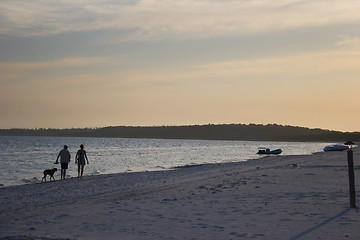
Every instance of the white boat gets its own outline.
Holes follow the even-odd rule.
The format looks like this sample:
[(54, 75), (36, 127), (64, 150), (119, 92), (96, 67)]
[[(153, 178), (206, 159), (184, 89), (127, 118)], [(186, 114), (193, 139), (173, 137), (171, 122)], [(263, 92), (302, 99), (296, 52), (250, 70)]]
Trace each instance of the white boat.
[(349, 148), (349, 146), (348, 145), (340, 144), (335, 144), (333, 145), (329, 145), (325, 147), (324, 148), (323, 150), (327, 152), (328, 151), (341, 151), (348, 150)]

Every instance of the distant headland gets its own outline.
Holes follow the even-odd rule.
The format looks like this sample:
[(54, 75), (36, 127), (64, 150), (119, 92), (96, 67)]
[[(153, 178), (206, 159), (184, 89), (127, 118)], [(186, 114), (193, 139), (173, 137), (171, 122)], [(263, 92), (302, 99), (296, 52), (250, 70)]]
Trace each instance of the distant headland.
[(340, 142), (349, 140), (356, 141), (360, 141), (360, 132), (347, 132), (333, 131), (321, 129), (313, 129), (302, 127), (272, 124), (265, 125), (257, 124), (221, 124), (217, 125), (211, 124), (206, 125), (165, 126), (150, 126), (146, 127), (136, 126), (112, 126), (100, 128), (82, 128), (60, 129), (43, 128), (37, 129), (0, 129), (0, 135), (5, 136), (47, 136), (70, 137), (100, 137), (123, 138), (143, 138), (166, 139), (187, 139), (210, 140), (232, 140), (255, 141), (313, 141)]

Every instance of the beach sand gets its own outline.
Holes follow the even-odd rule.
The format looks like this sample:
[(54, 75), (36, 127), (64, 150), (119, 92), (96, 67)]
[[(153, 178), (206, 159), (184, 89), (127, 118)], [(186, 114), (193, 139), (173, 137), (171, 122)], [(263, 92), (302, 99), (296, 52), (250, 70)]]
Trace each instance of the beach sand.
[[(186, 239), (315, 239), (360, 239), (360, 213), (358, 209), (350, 208), (347, 157), (346, 152), (325, 152), (307, 156), (274, 156), (245, 162), (196, 166), (167, 171), (88, 176), (81, 179), (75, 178), (60, 181), (18, 186), (0, 188), (0, 239)], [(354, 153), (356, 187), (360, 190), (360, 150), (355, 148)]]

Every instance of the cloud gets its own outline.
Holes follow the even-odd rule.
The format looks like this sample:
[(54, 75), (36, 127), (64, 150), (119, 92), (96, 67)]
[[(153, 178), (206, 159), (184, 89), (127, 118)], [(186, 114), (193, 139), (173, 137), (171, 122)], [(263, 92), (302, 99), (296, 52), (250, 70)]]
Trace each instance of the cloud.
[(111, 58), (101, 57), (91, 57), (89, 58), (71, 58), (59, 59), (51, 61), (37, 62), (20, 62), (13, 64), (15, 63), (1, 63), (0, 66), (5, 70), (12, 66), (23, 69), (23, 70), (32, 69), (42, 69), (52, 67), (52, 68), (61, 67), (73, 67), (97, 65), (102, 64), (106, 64), (110, 62), (111, 62)]
[[(282, 84), (284, 88), (294, 85), (305, 85), (306, 82), (319, 86), (324, 85), (332, 86), (333, 81), (346, 81), (354, 83), (359, 86), (358, 80), (356, 77), (360, 72), (359, 68), (360, 64), (360, 49), (349, 45), (344, 49), (339, 47), (331, 50), (323, 51), (306, 52), (294, 54), (279, 53), (278, 55), (267, 56), (237, 60), (217, 61), (199, 64), (185, 65), (180, 66), (176, 69), (155, 69), (152, 71), (146, 71), (131, 72), (127, 77), (129, 85), (135, 83), (139, 86), (150, 83), (153, 87), (158, 85), (175, 87), (179, 89), (183, 87), (190, 86), (186, 91), (192, 91), (191, 87), (198, 91), (206, 91), (204, 87), (211, 86), (218, 91), (222, 88), (232, 91), (231, 86), (252, 85), (257, 85), (261, 82), (271, 86), (271, 88), (281, 87)], [(335, 87), (335, 91), (339, 90)]]
[(349, 49), (356, 49), (360, 50), (360, 38), (359, 36), (347, 35), (342, 35), (338, 37), (340, 39), (335, 45), (335, 46), (344, 48)]
[(335, 51), (320, 52), (306, 53), (288, 56), (275, 56), (268, 58), (264, 58), (251, 60), (231, 61), (218, 62), (199, 66), (197, 70), (199, 74), (201, 73), (205, 73), (210, 76), (225, 77), (225, 76), (232, 77), (272, 75), (299, 76), (325, 74), (342, 71), (349, 71), (353, 70), (358, 71), (358, 66), (360, 66), (360, 51), (350, 50), (346, 51), (334, 50)]
[(288, 55), (284, 53), (272, 56), (241, 60), (217, 61), (200, 64), (181, 64), (174, 68), (169, 68), (165, 66), (158, 66), (135, 68), (129, 68), (126, 58), (120, 56), (114, 57), (70, 58), (39, 62), (28, 62), (0, 63), (0, 70), (2, 74), (2, 84), (28, 84), (31, 80), (51, 82), (68, 80), (68, 82), (96, 82), (100, 85), (109, 80), (114, 88), (118, 89), (122, 88), (151, 89), (161, 86), (175, 86), (210, 83), (219, 80), (224, 87), (227, 80), (254, 79), (271, 79), (276, 82), (276, 79), (293, 78), (312, 81), (318, 76), (335, 75), (345, 73), (358, 72), (360, 64), (360, 48), (356, 47), (359, 42), (357, 37), (346, 37), (339, 40), (337, 48), (332, 50), (303, 53)]
[(1, 23), (0, 34), (14, 36), (43, 36), (74, 32), (101, 30), (132, 30), (130, 35), (122, 36), (125, 40), (164, 39), (185, 39), (197, 37), (210, 37), (245, 34), (252, 34), (298, 28), (324, 26), (338, 24), (360, 23), (360, 2), (356, 0), (343, 1), (339, 0), (321, 0), (317, 1), (297, 0), (277, 0), (273, 1), (261, 0), (250, 1), (240, 0), (217, 1), (211, 0), (153, 0), (127, 1), (74, 1), (62, 0), (56, 2), (40, 0), (29, 1), (21, 0), (6, 0), (1, 2), (0, 15)]
[[(69, 58), (59, 59), (51, 61), (33, 62), (0, 62), (0, 71), (2, 74), (2, 78), (1, 85), (11, 85), (22, 84), (26, 83), (27, 84), (33, 80), (45, 79), (47, 81), (54, 81), (54, 79), (64, 81), (64, 76), (77, 75), (82, 75), (92, 73), (92, 69), (98, 70), (105, 67), (111, 66), (114, 62), (113, 58), (99, 57), (93, 57), (91, 58)], [(117, 58), (117, 63), (121, 62), (121, 60)], [(101, 71), (98, 73), (101, 74)]]

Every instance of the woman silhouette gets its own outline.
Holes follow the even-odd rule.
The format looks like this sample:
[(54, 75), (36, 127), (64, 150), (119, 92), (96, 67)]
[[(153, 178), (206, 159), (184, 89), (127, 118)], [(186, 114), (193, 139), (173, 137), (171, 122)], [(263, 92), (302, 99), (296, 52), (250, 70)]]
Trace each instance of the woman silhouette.
[(89, 163), (88, 158), (84, 149), (84, 145), (82, 144), (81, 143), (80, 148), (77, 152), (76, 156), (75, 157), (75, 163), (79, 164), (78, 165), (78, 178), (82, 178), (83, 174), (83, 172), (85, 164), (85, 158), (87, 162), (88, 165)]

